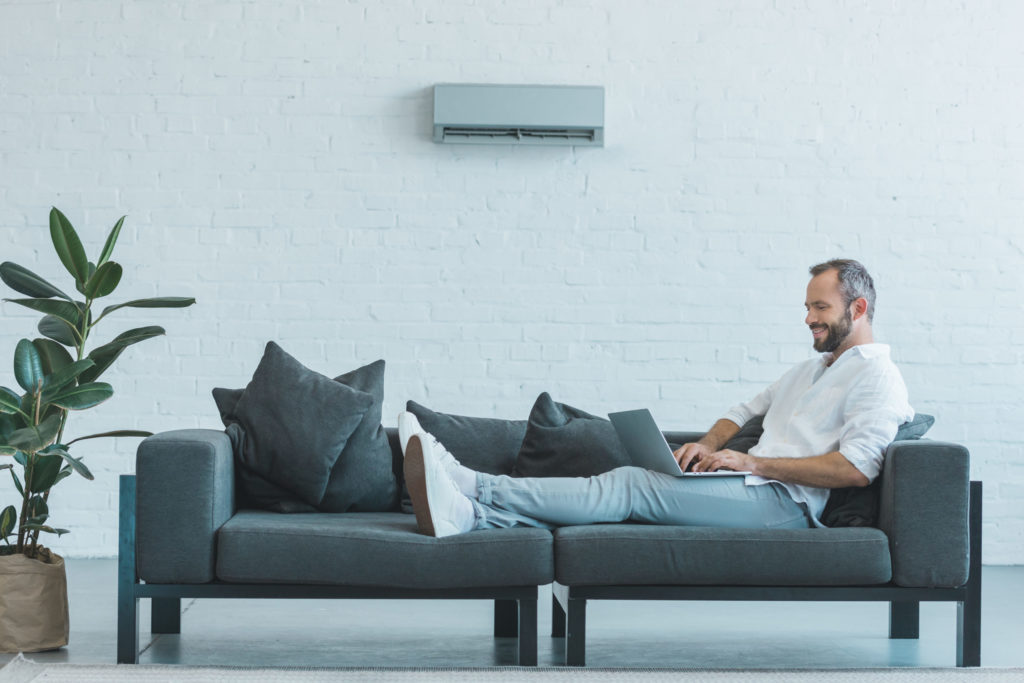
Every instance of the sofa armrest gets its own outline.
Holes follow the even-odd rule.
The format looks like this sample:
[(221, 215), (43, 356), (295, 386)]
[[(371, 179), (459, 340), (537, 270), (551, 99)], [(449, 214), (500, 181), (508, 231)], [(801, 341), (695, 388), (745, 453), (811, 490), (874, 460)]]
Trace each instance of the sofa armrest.
[(924, 440), (896, 441), (888, 447), (885, 458), (879, 506), (879, 527), (888, 534), (893, 565), (893, 582), (900, 586), (915, 587), (954, 587), (966, 584), (969, 567), (969, 454), (966, 448), (957, 444)]
[(138, 447), (136, 461), (136, 532), (137, 568), (140, 579), (154, 583), (206, 583), (215, 578), (216, 532), (234, 513), (234, 467), (231, 442), (223, 431), (192, 429), (165, 432), (146, 438)]

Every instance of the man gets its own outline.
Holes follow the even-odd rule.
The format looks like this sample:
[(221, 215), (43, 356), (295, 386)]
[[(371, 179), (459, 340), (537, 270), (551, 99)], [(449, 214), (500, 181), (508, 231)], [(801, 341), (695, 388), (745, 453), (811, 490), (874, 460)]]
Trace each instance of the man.
[[(837, 259), (811, 267), (805, 303), (814, 349), (823, 354), (796, 366), (751, 400), (732, 408), (703, 438), (674, 452), (681, 467), (704, 473), (724, 469), (752, 472), (744, 477), (679, 478), (635, 467), (623, 467), (589, 478), (516, 478), (478, 473), (463, 466), (417, 423), (409, 412), (399, 416), (400, 439), (405, 453), (405, 474), (420, 533), (441, 537), (479, 529), (518, 526), (552, 527), (581, 524), (622, 521), (745, 528), (805, 528), (818, 524), (831, 488), (866, 486), (880, 473), (886, 446), (894, 439), (899, 425), (914, 416), (901, 375), (889, 356), (889, 346), (874, 343), (872, 329), (875, 301), (874, 282), (858, 261)], [(748, 454), (721, 448), (748, 419), (763, 414), (764, 434)]]

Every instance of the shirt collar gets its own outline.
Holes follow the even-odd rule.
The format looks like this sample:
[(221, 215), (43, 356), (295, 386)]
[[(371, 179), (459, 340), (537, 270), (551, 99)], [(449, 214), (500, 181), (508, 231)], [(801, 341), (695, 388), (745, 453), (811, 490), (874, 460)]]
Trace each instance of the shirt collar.
[[(843, 354), (848, 355), (855, 352), (860, 356), (867, 359), (882, 357), (889, 357), (890, 351), (890, 345), (879, 343), (862, 344), (852, 347)], [(833, 363), (833, 354), (830, 352), (821, 355), (822, 363), (828, 365)]]

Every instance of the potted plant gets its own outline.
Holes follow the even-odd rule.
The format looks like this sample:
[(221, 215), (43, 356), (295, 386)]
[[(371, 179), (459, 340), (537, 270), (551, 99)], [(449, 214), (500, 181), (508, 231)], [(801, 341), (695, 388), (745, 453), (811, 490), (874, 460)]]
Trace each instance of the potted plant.
[(74, 298), (26, 268), (10, 262), (0, 263), (0, 279), (25, 298), (4, 299), (44, 314), (37, 327), (41, 338), (19, 340), (14, 351), (14, 378), (22, 393), (0, 385), (0, 471), (7, 469), (21, 502), (0, 508), (0, 652), (35, 651), (61, 647), (68, 642), (67, 594), (63, 558), (39, 544), (40, 534), (67, 534), (50, 521), (49, 500), (53, 487), (72, 474), (94, 479), (86, 464), (71, 454), (71, 444), (85, 439), (122, 436), (150, 436), (148, 431), (120, 430), (65, 439), (69, 411), (92, 408), (113, 396), (112, 385), (98, 380), (128, 346), (165, 333), (160, 326), (133, 328), (86, 352), (86, 346), (94, 330), (112, 313), (122, 308), (180, 308), (195, 304), (194, 298), (170, 297), (138, 299), (107, 306), (94, 316), (93, 304), (114, 292), (121, 280), (122, 266), (110, 259), (124, 221), (124, 216), (113, 227), (95, 263), (88, 260), (79, 237), (67, 218), (54, 207), (49, 216), (50, 235), (58, 258), (71, 275), (80, 297)]

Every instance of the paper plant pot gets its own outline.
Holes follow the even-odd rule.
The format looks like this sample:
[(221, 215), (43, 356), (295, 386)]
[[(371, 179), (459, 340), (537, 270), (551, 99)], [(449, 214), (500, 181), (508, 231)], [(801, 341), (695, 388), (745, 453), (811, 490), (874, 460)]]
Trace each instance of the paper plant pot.
[(40, 549), (39, 559), (30, 559), (21, 554), (0, 555), (0, 653), (33, 652), (59, 648), (68, 644), (69, 628), (69, 616), (65, 564), (62, 557), (45, 549)]

